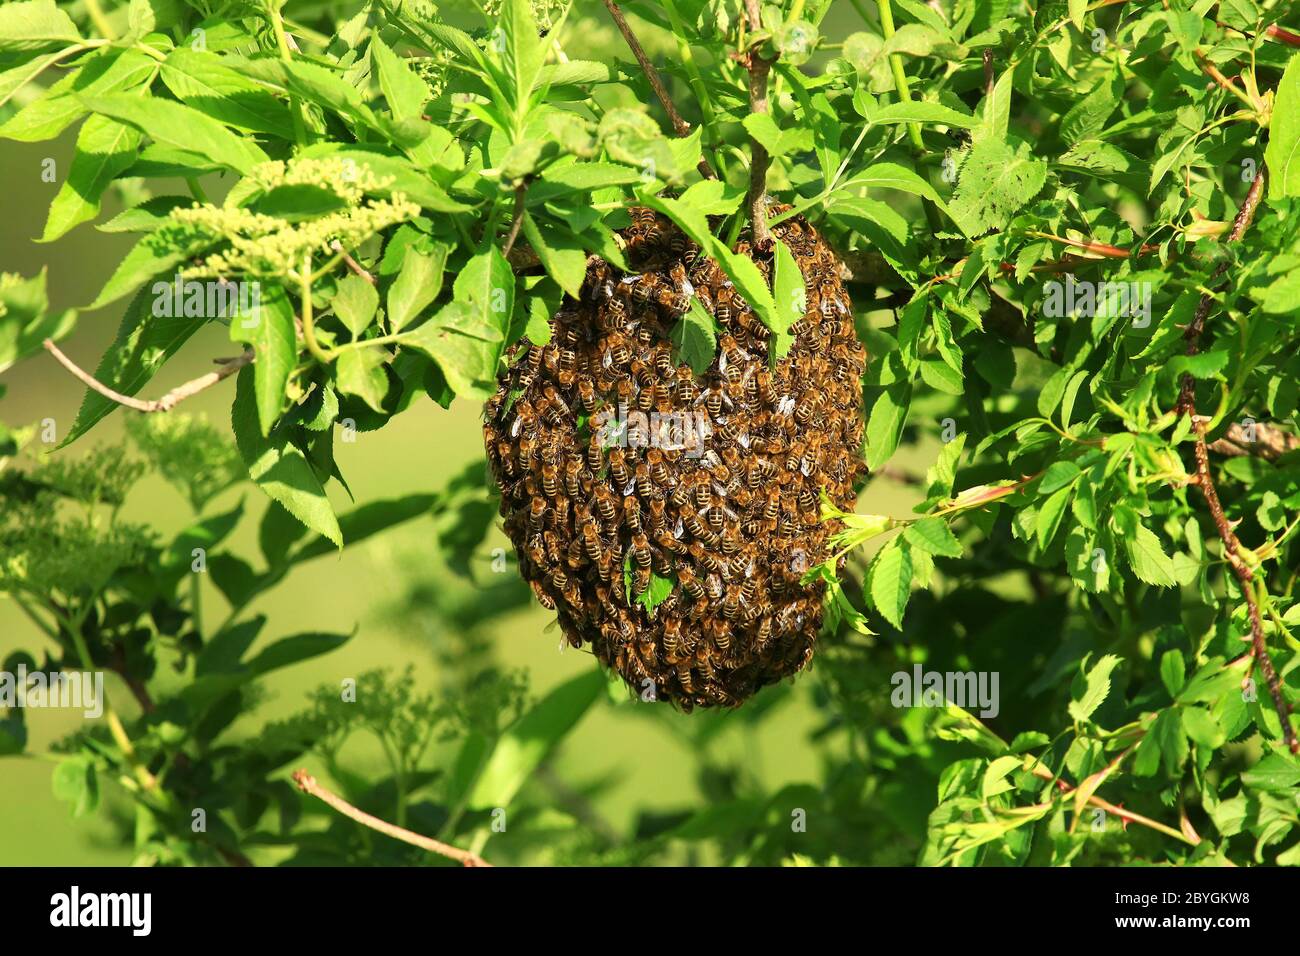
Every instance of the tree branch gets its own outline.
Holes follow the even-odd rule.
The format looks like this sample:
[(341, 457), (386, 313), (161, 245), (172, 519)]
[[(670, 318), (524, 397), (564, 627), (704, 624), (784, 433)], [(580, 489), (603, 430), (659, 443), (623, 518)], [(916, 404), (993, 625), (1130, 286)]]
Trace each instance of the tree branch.
[(330, 247), (344, 262), (350, 270), (373, 286), (376, 282), (375, 276), (363, 267), (348, 253), (339, 240), (335, 239), (331, 243)]
[(492, 866), (478, 855), (421, 835), (386, 822), (357, 808), (318, 783), (305, 769), (299, 769), (292, 774), (292, 778), (301, 791), (319, 799), (343, 815), (365, 826), (392, 838), (456, 861), (467, 867), (485, 867)]
[[(1281, 683), (1268, 653), (1261, 614), (1253, 583), (1254, 571), (1240, 555), (1240, 543), (1223, 509), (1209, 464), (1208, 446), (1206, 440), (1206, 419), (1196, 414), (1195, 397), (1195, 378), (1186, 371), (1181, 378), (1177, 410), (1190, 417), (1195, 433), (1196, 483), (1206, 500), (1228, 564), (1239, 581), (1250, 619), (1251, 655), (1263, 674), (1279, 718), (1285, 743), (1292, 753), (1300, 753), (1300, 744), (1289, 718), (1291, 708), (1283, 696)], [(1266, 178), (1266, 167), (1261, 162), (1249, 191), (1236, 215), (1226, 241), (1238, 242), (1249, 227), (1262, 197)], [(1187, 356), (1199, 354), (1201, 336), (1213, 307), (1215, 296), (1213, 290), (1203, 293), (1193, 317), (1184, 333)], [(1213, 271), (1205, 286), (1211, 288), (1229, 267), (1226, 258)]]
[[(750, 136), (751, 153), (750, 178), (747, 200), (752, 231), (754, 249), (765, 252), (772, 248), (773, 240), (767, 221), (767, 200), (766, 183), (770, 157), (765, 147), (754, 137)], [(773, 61), (765, 59), (755, 47), (745, 53), (743, 62), (748, 72), (750, 109), (752, 116), (768, 114), (768, 79)], [(744, 0), (749, 29), (755, 31), (761, 28), (761, 0)]]
[(218, 383), (254, 361), (254, 353), (248, 350), (235, 358), (213, 360), (223, 365), (219, 370), (204, 375), (178, 386), (157, 400), (142, 400), (125, 395), (110, 388), (79, 367), (56, 346), (52, 340), (46, 339), (43, 343), (44, 348), (67, 370), (91, 389), (116, 403), (143, 413), (169, 412), (182, 401)]
[[(655, 94), (668, 116), (669, 120), (678, 136), (687, 136), (691, 128), (676, 108), (664, 84), (660, 75), (632, 30), (621, 10), (613, 0), (603, 0), (604, 4), (641, 68)], [(708, 179), (717, 179), (716, 174), (707, 160), (701, 158), (697, 166), (702, 176)]]

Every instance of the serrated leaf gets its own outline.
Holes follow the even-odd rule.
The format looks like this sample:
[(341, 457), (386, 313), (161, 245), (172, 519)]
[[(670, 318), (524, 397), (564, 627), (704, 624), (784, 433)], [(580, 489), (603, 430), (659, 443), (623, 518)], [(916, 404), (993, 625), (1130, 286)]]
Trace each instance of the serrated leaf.
[(700, 376), (707, 372), (717, 354), (717, 341), (714, 318), (704, 308), (696, 298), (692, 296), (690, 308), (671, 329), (670, 336), (675, 349), (674, 361), (679, 364), (683, 362), (689, 365), (695, 375)]
[(1137, 523), (1132, 534), (1124, 536), (1125, 547), (1135, 575), (1144, 582), (1165, 587), (1173, 587), (1176, 583), (1172, 561), (1165, 552), (1157, 535), (1141, 523)]
[(901, 630), (904, 612), (910, 596), (913, 568), (910, 552), (902, 544), (900, 540), (896, 538), (883, 548), (873, 560), (868, 572), (867, 590), (873, 606), (896, 628)]
[(65, 45), (79, 42), (82, 38), (74, 23), (67, 13), (57, 7), (54, 0), (22, 0), (22, 2), (10, 2), (0, 8), (0, 53), (41, 50), (55, 45)]
[(238, 374), (235, 399), (232, 409), (232, 425), (240, 454), (249, 470), (249, 476), (265, 493), (311, 530), (327, 538), (341, 549), (343, 541), (337, 519), (320, 480), (305, 456), (289, 439), (289, 428), (283, 423), (268, 436), (262, 434), (260, 429), (253, 369), (246, 367)]
[(1106, 698), (1110, 689), (1110, 676), (1121, 659), (1114, 655), (1105, 655), (1083, 676), (1081, 689), (1077, 691), (1068, 707), (1069, 714), (1076, 721), (1087, 721)]
[(60, 237), (77, 225), (95, 218), (99, 213), (102, 194), (115, 178), (135, 161), (141, 136), (138, 131), (127, 125), (93, 114), (86, 120), (78, 134), (74, 156), (66, 179), (52, 202), (40, 242), (50, 242)]
[(401, 270), (389, 288), (386, 301), (388, 323), (392, 333), (398, 333), (416, 319), (437, 297), (441, 289), (447, 253), (447, 246), (437, 245), (432, 252), (426, 253), (412, 247), (407, 249)]
[(1265, 157), (1269, 173), (1269, 199), (1276, 200), (1291, 196), (1300, 196), (1300, 54), (1295, 54), (1290, 59), (1276, 90)]
[(134, 126), (156, 142), (203, 155), (214, 162), (244, 174), (250, 173), (257, 165), (268, 161), (267, 155), (250, 139), (239, 136), (214, 119), (188, 106), (155, 97), (115, 94), (103, 96), (81, 96), (82, 103), (90, 110)]
[(253, 370), (259, 424), (262, 435), (267, 435), (278, 418), (285, 399), (285, 386), (298, 357), (293, 305), (282, 287), (274, 286), (262, 292), (256, 307), (251, 313), (232, 316), (230, 324), (230, 340), (249, 344), (255, 355)]
[(962, 546), (945, 521), (938, 517), (926, 517), (904, 526), (904, 537), (913, 547), (934, 555), (949, 557), (959, 557), (963, 552)]

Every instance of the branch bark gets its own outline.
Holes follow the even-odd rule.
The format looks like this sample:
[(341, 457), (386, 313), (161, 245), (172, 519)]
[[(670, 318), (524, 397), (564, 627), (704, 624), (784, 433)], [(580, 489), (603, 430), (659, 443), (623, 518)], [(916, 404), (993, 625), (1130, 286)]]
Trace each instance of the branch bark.
[[(750, 136), (751, 153), (750, 178), (747, 200), (755, 250), (765, 252), (772, 248), (773, 240), (767, 221), (767, 200), (766, 183), (770, 157), (765, 147), (754, 137)], [(752, 116), (768, 114), (768, 82), (772, 61), (761, 56), (757, 48), (751, 48), (746, 52), (744, 62), (748, 72), (750, 109)], [(759, 0), (745, 0), (746, 17), (750, 30), (758, 30), (761, 26), (761, 8)]]
[(488, 867), (492, 865), (476, 854), (424, 836), (386, 822), (357, 808), (318, 783), (305, 769), (299, 769), (292, 774), (292, 778), (301, 791), (319, 799), (343, 815), (365, 826), (392, 838), (456, 861), (467, 867)]
[[(612, 0), (603, 0), (604, 4), (645, 75), (652, 89), (668, 116), (669, 120), (678, 136), (687, 136), (692, 127), (680, 114), (670, 96), (657, 69), (650, 60), (618, 5)], [(703, 177), (716, 180), (716, 174), (707, 160), (702, 158), (696, 166)]]
[[(1240, 543), (1224, 511), (1210, 467), (1205, 418), (1196, 414), (1194, 376), (1185, 372), (1181, 379), (1177, 410), (1190, 417), (1195, 433), (1196, 484), (1206, 500), (1228, 564), (1237, 578), (1247, 607), (1250, 624), (1251, 656), (1260, 667), (1280, 722), (1285, 743), (1292, 753), (1300, 753), (1300, 743), (1290, 720), (1291, 707), (1283, 697), (1280, 679), (1268, 654), (1259, 602), (1254, 590), (1254, 571), (1241, 556)], [(1239, 241), (1251, 224), (1264, 190), (1266, 167), (1261, 163), (1247, 195), (1239, 209), (1227, 238), (1228, 243)], [(1202, 296), (1192, 319), (1184, 333), (1187, 356), (1199, 354), (1201, 337), (1215, 301), (1214, 291), (1207, 291)], [(1211, 289), (1228, 269), (1228, 259), (1215, 268), (1206, 284)]]
[(145, 413), (169, 412), (182, 401), (218, 383), (254, 361), (255, 355), (251, 350), (233, 358), (213, 360), (222, 365), (220, 369), (177, 386), (157, 400), (141, 400), (118, 392), (100, 382), (78, 366), (50, 340), (46, 339), (43, 343), (44, 348), (67, 370), (91, 389), (120, 405)]

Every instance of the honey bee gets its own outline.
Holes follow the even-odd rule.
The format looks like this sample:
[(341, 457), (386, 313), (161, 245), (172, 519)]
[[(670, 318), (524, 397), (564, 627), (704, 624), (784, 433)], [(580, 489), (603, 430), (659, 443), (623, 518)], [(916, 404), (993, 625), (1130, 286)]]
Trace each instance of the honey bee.
[(602, 363), (607, 368), (612, 366), (623, 367), (630, 362), (630, 353), (627, 340), (622, 334), (616, 332), (605, 337)]
[(608, 524), (612, 524), (617, 519), (617, 509), (612, 494), (602, 485), (598, 485), (595, 492), (595, 501), (596, 507), (602, 519)]
[(624, 449), (615, 447), (609, 450), (610, 473), (619, 486), (626, 486), (633, 476), (628, 468)]
[(540, 527), (547, 512), (548, 508), (546, 500), (537, 495), (532, 498), (529, 514), (529, 523), (531, 527)]
[(659, 486), (666, 487), (670, 484), (671, 478), (664, 464), (664, 454), (659, 448), (651, 448), (646, 453), (646, 464), (648, 468), (650, 478)]
[(557, 466), (552, 462), (545, 462), (542, 466), (543, 489), (547, 497), (554, 498), (557, 496), (559, 489), (559, 474)]
[(682, 649), (680, 620), (673, 618), (668, 618), (664, 620), (662, 643), (666, 657), (670, 663), (675, 662), (679, 657)]
[(566, 493), (573, 498), (579, 497), (582, 492), (581, 474), (583, 467), (583, 460), (578, 457), (566, 458), (564, 472), (564, 484)]
[(680, 375), (677, 387), (679, 401), (684, 405), (695, 405), (699, 395), (698, 389), (688, 369), (686, 374)]
[(683, 566), (679, 571), (678, 579), (685, 592), (698, 602), (705, 602), (708, 596), (704, 587), (699, 581), (691, 567)]
[(595, 410), (597, 403), (597, 396), (594, 387), (590, 378), (583, 377), (577, 381), (577, 389), (580, 402), (585, 412), (591, 414)]
[(530, 584), (535, 595), (538, 601), (546, 610), (551, 611), (556, 610), (556, 605), (555, 601), (542, 587), (537, 581), (531, 581)]
[(801, 466), (801, 461), (805, 453), (807, 445), (805, 441), (801, 440), (794, 443), (790, 448), (787, 453), (784, 464), (785, 470), (789, 472), (795, 472), (799, 470)]
[(684, 663), (680, 663), (675, 668), (674, 672), (679, 684), (685, 693), (690, 694), (694, 692), (694, 687), (691, 667)]
[(723, 570), (723, 563), (715, 556), (706, 549), (701, 541), (693, 541), (689, 547), (690, 554), (696, 563), (712, 575), (720, 574)]
[(589, 520), (584, 520), (581, 525), (582, 543), (590, 560), (595, 564), (600, 565), (604, 556), (604, 548), (596, 524)]
[(663, 287), (657, 292), (655, 300), (656, 304), (671, 316), (682, 315), (690, 310), (690, 296), (667, 287)]
[(659, 498), (650, 499), (649, 505), (650, 515), (650, 525), (653, 531), (657, 534), (661, 534), (665, 531), (666, 523), (665, 504), (663, 499)]
[(808, 425), (820, 405), (821, 398), (816, 392), (810, 389), (801, 395), (795, 407), (794, 418), (801, 425)]
[(656, 492), (648, 467), (644, 462), (636, 466), (634, 477), (635, 484), (637, 492), (644, 498), (648, 499), (655, 496)]
[(722, 657), (729, 656), (732, 646), (732, 630), (730, 624), (715, 619), (709, 622), (710, 638), (711, 642)]
[(532, 534), (527, 540), (525, 546), (525, 554), (532, 563), (540, 567), (546, 565), (546, 555), (543, 544), (542, 538), (540, 534)]
[(624, 523), (633, 531), (638, 533), (642, 531), (641, 513), (639, 500), (634, 496), (629, 495), (624, 497), (623, 508)]
[(598, 432), (592, 434), (588, 443), (586, 451), (586, 462), (588, 470), (594, 475), (599, 474), (603, 463), (603, 450), (600, 435)]
[(675, 377), (678, 369), (672, 364), (671, 348), (665, 344), (661, 344), (655, 351), (653, 361), (656, 372), (662, 379), (671, 379)]
[(641, 389), (648, 389), (652, 387), (655, 381), (655, 374), (652, 368), (638, 358), (631, 361), (631, 370), (634, 378)]
[(496, 456), (499, 461), (507, 477), (512, 478), (516, 476), (517, 472), (516, 465), (513, 454), (514, 450), (508, 442), (504, 441), (499, 441), (496, 447)]

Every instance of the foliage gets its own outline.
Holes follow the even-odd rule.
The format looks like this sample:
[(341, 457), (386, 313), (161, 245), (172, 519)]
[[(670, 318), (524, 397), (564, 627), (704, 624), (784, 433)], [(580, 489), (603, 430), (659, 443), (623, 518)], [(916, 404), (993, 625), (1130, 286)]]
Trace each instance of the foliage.
[[(875, 5), (806, 0), (761, 5), (761, 23), (721, 0), (628, 1), (690, 128), (666, 133), (648, 76), (617, 51), (599, 7), (500, 0), (481, 10), (420, 0), (136, 0), (111, 4), (21, 0), (0, 7), (0, 138), (39, 143), (76, 131), (76, 153), (48, 212), (45, 241), (91, 222), (123, 196), (135, 201), (97, 228), (139, 236), (88, 309), (126, 303), (120, 333), (93, 374), (106, 387), (136, 397), (201, 323), (221, 323), (255, 359), (240, 370), (233, 403), (234, 448), (202, 421), (154, 416), (131, 425), (137, 452), (191, 502), (195, 523), (172, 535), (117, 518), (144, 466), (121, 448), (1, 471), (0, 584), (51, 640), (51, 668), (107, 668), (123, 677), (142, 713), (70, 741), (54, 785), (79, 813), (97, 805), (100, 779), (120, 781), (137, 805), (133, 842), (145, 862), (231, 862), (287, 845), (298, 862), (413, 861), (414, 853), (333, 816), (326, 832), (304, 825), (284, 765), (313, 750), (357, 806), (482, 850), (500, 807), (524, 819), (501, 852), (519, 861), (976, 864), (1289, 863), (1300, 861), (1300, 766), (1288, 715), (1298, 691), (1296, 574), (1300, 463), (1293, 422), (1300, 396), (1300, 69), (1284, 2), (1171, 0), (1167, 4), (884, 0)], [(527, 598), (517, 586), (495, 593), (467, 573), (494, 513), (473, 470), (441, 492), (334, 513), (335, 435), (378, 429), (426, 396), (444, 407), (489, 396), (507, 348), (546, 342), (560, 297), (578, 295), (590, 254), (625, 266), (616, 235), (632, 203), (653, 206), (705, 248), (779, 336), (803, 281), (778, 268), (775, 290), (733, 246), (756, 206), (741, 201), (762, 156), (768, 192), (817, 225), (852, 270), (859, 331), (872, 354), (864, 383), (869, 467), (897, 475), (901, 462), (932, 455), (913, 515), (836, 514), (838, 555), (808, 575), (827, 582), (830, 611), (814, 677), (766, 692), (735, 715), (679, 716), (629, 701), (619, 707), (687, 741), (703, 802), (670, 819), (645, 812), (629, 836), (592, 824), (584, 795), (546, 784), (550, 754), (601, 695), (594, 671), (524, 707), (524, 679), (491, 665), (481, 628)], [(465, 632), (464, 655), (443, 659), (451, 703), (420, 694), (407, 676), (363, 675), (354, 711), (324, 688), (303, 714), (253, 742), (232, 732), (263, 675), (341, 645), (347, 634), (298, 634), (249, 652), (266, 622), (246, 609), (300, 564), (430, 514), (448, 567), (429, 580), (409, 571), (392, 619)], [(799, 693), (817, 706), (820, 779), (770, 792), (756, 771), (711, 749), (723, 732), (750, 738)], [(0, 278), (0, 371), (70, 332), (76, 314), (50, 311), (43, 276)], [(899, 706), (899, 678), (922, 672), (998, 675), (1000, 704)], [(274, 502), (262, 518), (258, 569), (222, 547), (245, 511), (208, 508), (245, 474)], [(348, 773), (338, 751), (362, 727), (384, 742), (392, 776), (373, 782)], [(197, 548), (231, 609), (225, 623), (205, 631), (187, 581)], [(680, 343), (694, 366), (716, 347), (707, 316), (694, 311)], [(65, 445), (88, 433), (115, 405), (92, 389)], [(751, 108), (754, 63), (771, 64), (769, 111)], [(159, 309), (163, 289), (207, 289), (208, 302)], [(22, 750), (20, 709), (0, 724), (0, 752)], [(213, 311), (210, 292), (231, 282), (257, 295)], [(441, 773), (427, 766), (434, 738), (455, 748)], [(32, 433), (0, 430), (0, 455), (12, 456)], [(160, 660), (185, 678), (155, 698)], [(208, 831), (196, 839), (187, 809), (208, 807)]]

